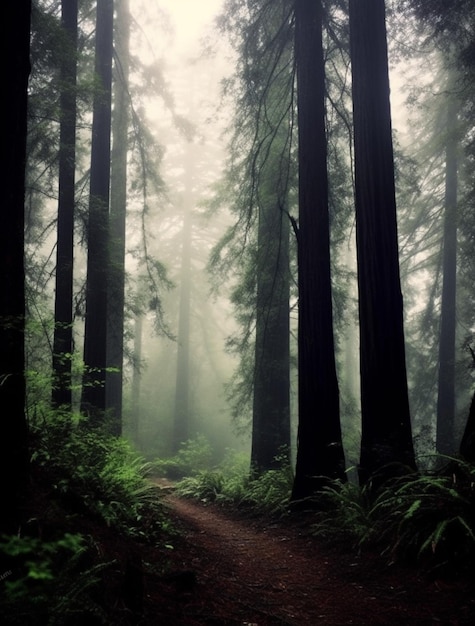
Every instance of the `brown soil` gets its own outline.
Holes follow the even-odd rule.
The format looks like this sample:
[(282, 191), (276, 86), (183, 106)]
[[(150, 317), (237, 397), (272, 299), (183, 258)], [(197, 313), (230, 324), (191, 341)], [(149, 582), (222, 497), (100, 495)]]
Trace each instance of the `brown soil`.
[[(357, 624), (362, 625), (458, 625), (475, 624), (475, 584), (466, 580), (435, 580), (413, 569), (388, 564), (378, 556), (365, 554), (357, 556), (324, 546), (309, 535), (303, 524), (274, 522), (246, 518), (222, 509), (216, 505), (204, 505), (169, 495), (166, 499), (172, 519), (181, 532), (168, 554), (168, 569), (165, 575), (145, 574), (145, 607), (140, 624), (174, 626), (214, 625), (265, 626), (271, 625), (300, 626)], [(146, 559), (155, 558), (149, 553)]]

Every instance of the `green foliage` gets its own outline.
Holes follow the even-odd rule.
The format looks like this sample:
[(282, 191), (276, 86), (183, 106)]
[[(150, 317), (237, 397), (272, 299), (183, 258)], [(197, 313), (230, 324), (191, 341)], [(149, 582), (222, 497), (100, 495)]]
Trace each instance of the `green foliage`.
[(348, 542), (354, 547), (376, 547), (391, 560), (418, 561), (430, 567), (462, 567), (471, 564), (475, 555), (475, 466), (458, 459), (450, 458), (448, 467), (438, 473), (411, 474), (386, 482), (372, 498), (367, 487), (361, 488), (353, 483), (332, 482), (323, 489), (319, 502), (320, 508), (313, 528), (314, 534), (331, 541)]
[(210, 444), (204, 435), (199, 434), (195, 439), (190, 439), (183, 443), (177, 454), (172, 457), (165, 459), (158, 459), (152, 464), (157, 472), (171, 479), (178, 479), (196, 474), (209, 467), (212, 456), (212, 449)]
[(106, 617), (100, 607), (93, 599), (92, 591), (97, 585), (100, 579), (100, 573), (111, 565), (107, 563), (100, 563), (91, 566), (88, 562), (88, 544), (82, 535), (67, 533), (57, 539), (47, 541), (27, 536), (3, 536), (0, 540), (0, 551), (4, 562), (8, 564), (8, 568), (3, 574), (0, 589), (0, 613), (5, 623), (22, 625), (44, 623), (52, 626), (57, 625), (79, 623), (95, 618), (97, 623), (107, 623)]
[(346, 482), (335, 480), (326, 485), (319, 496), (319, 510), (316, 515), (316, 521), (312, 526), (313, 533), (317, 536), (336, 543), (349, 545), (353, 548), (360, 548), (371, 543), (375, 537), (377, 531), (372, 509), (366, 488), (361, 488), (356, 484), (350, 481)]
[(203, 470), (190, 477), (185, 478), (177, 484), (177, 493), (182, 496), (199, 499), (205, 502), (213, 501), (248, 508), (257, 513), (271, 515), (284, 514), (287, 510), (292, 486), (293, 478), (290, 467), (286, 466), (281, 469), (270, 470), (256, 477), (251, 477), (249, 467), (249, 460), (244, 454), (228, 453), (227, 457), (218, 468), (211, 470)]
[(136, 454), (124, 439), (113, 437), (97, 429), (91, 429), (87, 421), (80, 417), (72, 419), (58, 412), (50, 414), (41, 424), (36, 424), (32, 432), (35, 443), (32, 459), (33, 465), (37, 467), (51, 486), (53, 497), (68, 505), (74, 513), (87, 512), (102, 519), (105, 523), (127, 535), (141, 539), (158, 540), (162, 534), (164, 515), (157, 488), (146, 477), (153, 467)]

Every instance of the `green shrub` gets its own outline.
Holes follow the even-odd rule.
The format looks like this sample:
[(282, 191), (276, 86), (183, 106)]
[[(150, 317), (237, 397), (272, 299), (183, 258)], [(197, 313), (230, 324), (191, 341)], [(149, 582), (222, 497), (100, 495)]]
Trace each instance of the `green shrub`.
[(46, 541), (26, 536), (3, 536), (0, 540), (0, 550), (4, 563), (8, 563), (8, 569), (4, 572), (0, 592), (0, 613), (5, 623), (23, 625), (44, 623), (53, 626), (61, 626), (65, 624), (84, 623), (94, 617), (96, 623), (108, 623), (103, 610), (94, 599), (94, 590), (100, 580), (100, 573), (111, 565), (105, 562), (90, 567), (88, 555), (89, 546), (81, 535), (67, 533), (58, 539)]
[(437, 566), (445, 564), (460, 565), (471, 562), (475, 556), (475, 466), (455, 458), (446, 459), (450, 465), (450, 471), (435, 473), (414, 474), (394, 481), (382, 491), (375, 505), (375, 514), (380, 524), (380, 535), (385, 544), (385, 553), (396, 559), (424, 559), (427, 563)]
[(33, 468), (50, 487), (53, 497), (69, 507), (73, 513), (87, 512), (102, 519), (107, 525), (113, 527), (130, 536), (150, 540), (158, 540), (162, 532), (162, 525), (165, 521), (163, 507), (160, 500), (159, 491), (147, 478), (153, 466), (135, 453), (127, 441), (121, 438), (113, 437), (97, 429), (91, 429), (86, 420), (79, 417), (72, 420), (59, 413), (53, 413), (40, 425), (33, 428), (34, 449), (32, 456)]
[(167, 459), (159, 459), (154, 462), (154, 467), (157, 472), (173, 480), (180, 479), (186, 476), (191, 476), (204, 470), (209, 467), (212, 457), (212, 449), (210, 443), (204, 436), (200, 434), (196, 438), (185, 441), (181, 446), (177, 454)]
[(424, 563), (426, 567), (464, 567), (470, 565), (475, 557), (475, 466), (455, 458), (446, 459), (446, 470), (438, 473), (413, 473), (387, 481), (376, 494), (370, 494), (368, 487), (360, 488), (357, 484), (333, 481), (322, 490), (319, 501), (321, 506), (312, 529), (315, 535), (331, 541), (346, 542), (357, 548), (368, 547), (377, 548), (392, 561), (399, 560)]
[(228, 452), (226, 457), (219, 467), (213, 470), (204, 470), (182, 480), (177, 484), (177, 493), (182, 496), (199, 499), (205, 502), (214, 501), (248, 508), (256, 512), (270, 514), (282, 514), (287, 510), (292, 486), (293, 478), (290, 467), (286, 466), (278, 470), (270, 470), (254, 478), (250, 477), (249, 458), (245, 455)]

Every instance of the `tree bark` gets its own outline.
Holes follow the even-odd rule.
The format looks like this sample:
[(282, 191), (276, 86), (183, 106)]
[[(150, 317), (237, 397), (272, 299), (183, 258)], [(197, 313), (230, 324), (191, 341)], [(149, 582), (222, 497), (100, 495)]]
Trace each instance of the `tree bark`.
[(455, 443), (455, 354), (456, 332), (456, 286), (457, 264), (457, 141), (456, 133), (457, 107), (454, 98), (449, 99), (447, 114), (447, 126), (445, 192), (445, 207), (443, 241), (443, 258), (442, 262), (443, 278), (439, 346), (439, 358), (436, 444), (437, 453), (447, 455), (454, 454), (457, 447)]
[(403, 321), (403, 300), (400, 286), (394, 172), (384, 0), (350, 0), (350, 31), (355, 153), (356, 219), (359, 308), (362, 433), (359, 480), (364, 484), (375, 473), (392, 464), (391, 472), (404, 466), (415, 467), (407, 386)]
[(297, 0), (295, 4), (295, 54), (297, 70), (299, 197), (298, 257), (299, 275), (298, 279), (299, 297), (298, 362), (299, 378), (298, 387), (299, 405), (298, 448), (292, 500), (299, 500), (312, 495), (321, 488), (327, 478), (344, 478), (344, 456), (341, 436), (338, 381), (336, 371), (333, 326), (328, 198), (327, 158), (325, 119), (325, 72), (322, 42), (322, 3), (314, 0)]
[(72, 407), (72, 382), (71, 378), (73, 343), (73, 275), (74, 253), (74, 231), (76, 135), (76, 89), (77, 71), (78, 5), (77, 0), (62, 0), (62, 26), (65, 32), (67, 44), (62, 56), (60, 108), (61, 112), (60, 130), (59, 175), (59, 189), (56, 262), (55, 319), (53, 347), (53, 363), (52, 405), (57, 408), (62, 407), (71, 413)]
[(288, 16), (287, 2), (276, 2), (265, 25), (262, 46), (266, 53), (260, 59), (265, 77), (256, 118), (256, 127), (260, 134), (256, 180), (256, 200), (258, 211), (257, 253), (255, 269), (256, 285), (256, 299), (255, 318), (256, 330), (254, 356), (252, 435), (251, 458), (251, 476), (257, 474), (290, 464), (290, 329), (289, 293), (290, 289), (288, 195), (289, 152), (291, 128), (290, 110), (292, 93), (289, 89), (289, 69), (291, 61), (291, 39), (277, 33)]
[(108, 371), (106, 375), (106, 404), (112, 431), (118, 437), (122, 431), (123, 358), (124, 346), (125, 264), (127, 181), (128, 130), (129, 118), (129, 94), (128, 90), (129, 74), (129, 50), (130, 28), (129, 0), (116, 0), (117, 7), (115, 33), (116, 68), (114, 98), (114, 116), (112, 126), (113, 142), (111, 176), (111, 202), (109, 248), (110, 256), (108, 294), (108, 322), (107, 355)]
[(98, 81), (93, 107), (89, 212), (88, 217), (88, 245), (84, 355), (84, 370), (81, 405), (81, 411), (98, 424), (103, 423), (106, 406), (106, 392), (105, 388), (106, 374), (107, 308), (109, 199), (110, 173), (111, 109), (111, 100), (114, 0), (97, 0), (95, 70)]
[(186, 157), (185, 186), (183, 200), (183, 207), (184, 213), (183, 220), (180, 292), (177, 349), (177, 361), (174, 416), (172, 451), (177, 452), (182, 444), (190, 438), (190, 408), (189, 404), (190, 388), (190, 318), (191, 296), (191, 264), (192, 242), (192, 212), (194, 200), (193, 185), (195, 151), (193, 142), (188, 143), (188, 153)]
[(25, 0), (6, 5), (3, 12), (4, 22), (0, 60), (1, 81), (6, 93), (3, 103), (0, 144), (1, 148), (0, 172), (4, 211), (0, 234), (0, 404), (2, 408), (2, 431), (0, 439), (0, 486), (1, 500), (0, 533), (16, 534), (23, 517), (22, 509), (27, 487), (29, 470), (27, 432), (25, 413), (25, 355), (24, 342), (25, 320), (24, 228), (25, 171), (27, 126), (27, 91), (30, 68), (30, 28), (31, 2)]

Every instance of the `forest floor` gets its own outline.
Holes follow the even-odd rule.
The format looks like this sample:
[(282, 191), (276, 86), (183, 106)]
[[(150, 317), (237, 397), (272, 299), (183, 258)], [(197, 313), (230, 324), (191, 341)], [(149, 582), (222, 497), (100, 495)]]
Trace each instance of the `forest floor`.
[[(173, 626), (213, 625), (220, 626), (304, 626), (357, 624), (362, 625), (458, 625), (475, 624), (475, 585), (473, 580), (448, 578), (440, 579), (417, 570), (399, 565), (390, 565), (377, 554), (356, 555), (326, 546), (309, 534), (306, 524), (287, 520), (266, 520), (230, 511), (217, 505), (181, 499), (171, 493), (164, 498), (172, 520), (179, 533), (166, 555), (167, 573), (161, 576), (145, 573), (143, 613), (137, 624)], [(141, 558), (154, 559), (150, 552)]]

